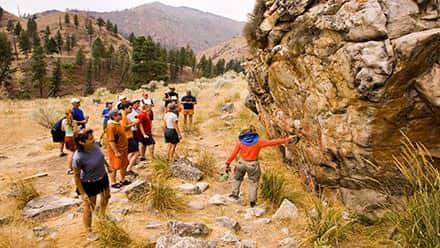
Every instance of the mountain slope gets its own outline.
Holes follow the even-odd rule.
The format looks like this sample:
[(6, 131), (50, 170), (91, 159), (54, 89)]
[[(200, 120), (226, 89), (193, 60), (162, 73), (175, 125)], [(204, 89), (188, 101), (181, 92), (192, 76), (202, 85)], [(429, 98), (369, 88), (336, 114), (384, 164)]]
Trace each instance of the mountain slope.
[(211, 57), (215, 63), (218, 59), (224, 59), (226, 62), (233, 59), (242, 61), (246, 59), (246, 58), (250, 56), (249, 47), (248, 49), (247, 43), (244, 37), (240, 36), (241, 37), (236, 37), (232, 39), (221, 43), (215, 46), (202, 51), (197, 54), (199, 59), (203, 54), (207, 57)]
[(161, 3), (155, 2), (120, 11), (108, 12), (89, 12), (90, 15), (107, 19), (118, 25), (120, 31), (126, 34), (133, 32), (137, 35), (150, 35), (156, 40), (169, 47), (180, 47), (188, 45), (192, 47), (195, 51), (201, 51), (228, 40), (240, 34), (243, 27), (244, 23), (236, 21), (220, 16), (186, 7), (173, 7), (165, 5)]

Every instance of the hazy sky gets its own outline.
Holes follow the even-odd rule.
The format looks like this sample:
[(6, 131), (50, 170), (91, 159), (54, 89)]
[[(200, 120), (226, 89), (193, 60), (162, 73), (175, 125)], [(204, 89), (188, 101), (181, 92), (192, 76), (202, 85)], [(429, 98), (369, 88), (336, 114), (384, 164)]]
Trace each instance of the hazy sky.
[[(71, 9), (75, 9), (95, 11), (101, 11), (120, 10), (137, 6), (146, 3), (155, 1), (143, 0), (0, 0), (0, 6), (6, 10), (18, 15), (17, 5), (22, 13), (30, 14), (52, 9), (64, 10), (68, 8)], [(165, 4), (175, 6), (186, 6), (228, 17), (236, 20), (245, 21), (248, 13), (252, 11), (255, 0), (161, 0), (159, 1)]]

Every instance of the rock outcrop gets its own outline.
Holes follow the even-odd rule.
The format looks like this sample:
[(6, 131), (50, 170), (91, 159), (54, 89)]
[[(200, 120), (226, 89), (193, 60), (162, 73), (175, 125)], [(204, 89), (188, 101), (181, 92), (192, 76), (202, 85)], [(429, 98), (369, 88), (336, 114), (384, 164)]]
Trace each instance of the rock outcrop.
[[(255, 98), (259, 115), (272, 136), (300, 133), (302, 140), (298, 145), (287, 145), (283, 150), (286, 157), (296, 164), (305, 180), (311, 187), (322, 186), (341, 187), (355, 192), (366, 188), (378, 191), (385, 185), (394, 185), (402, 181), (393, 164), (392, 155), (400, 152), (401, 131), (414, 141), (422, 141), (436, 159), (440, 156), (440, 74), (440, 25), (438, 1), (394, 0), (333, 0), (325, 1), (297, 0), (293, 1), (271, 0), (260, 6), (257, 12), (265, 15), (253, 17), (254, 34), (247, 36), (255, 51), (254, 59), (246, 63), (247, 77), (251, 94)], [(402, 187), (394, 186), (387, 189), (398, 191)]]

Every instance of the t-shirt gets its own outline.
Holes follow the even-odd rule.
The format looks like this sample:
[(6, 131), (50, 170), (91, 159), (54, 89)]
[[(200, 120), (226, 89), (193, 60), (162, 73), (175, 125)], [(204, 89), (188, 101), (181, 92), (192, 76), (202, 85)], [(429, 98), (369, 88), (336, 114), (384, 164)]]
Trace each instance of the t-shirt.
[[(183, 96), (181, 100), (181, 101), (183, 105), (183, 109), (187, 110), (191, 110), (194, 109), (194, 104), (196, 104), (197, 102), (196, 98), (193, 96)], [(185, 102), (192, 102), (193, 104), (183, 103)]]
[(65, 133), (65, 136), (68, 137), (73, 137), (74, 135), (74, 131), (73, 124), (74, 126), (74, 121), (72, 121), (72, 125), (68, 125), (67, 120), (68, 119), (63, 119), (62, 122), (62, 127)]
[(179, 119), (178, 118), (178, 117), (175, 113), (171, 112), (167, 112), (164, 117), (164, 119), (166, 123), (166, 128), (172, 129), (176, 129), (175, 128), (174, 122)]
[(165, 97), (169, 99), (170, 100), (166, 100), (165, 102), (165, 106), (166, 108), (168, 104), (171, 103), (171, 97), (175, 96), (177, 100), (178, 98), (178, 93), (174, 92), (167, 92), (166, 94), (165, 92)]
[(127, 138), (128, 139), (133, 138), (133, 133), (131, 129), (132, 128), (127, 126), (130, 125), (130, 121), (125, 113), (122, 115), (121, 126), (123, 127), (125, 134)]
[[(145, 134), (150, 135), (151, 135), (152, 131), (152, 125), (150, 117), (148, 113), (142, 111), (142, 112), (138, 114), (139, 125), (143, 125), (142, 126), (144, 130)], [(138, 132), (141, 136), (142, 134), (140, 128), (139, 127)]]
[(104, 154), (102, 152), (98, 144), (96, 142), (90, 152), (80, 151), (78, 150), (74, 152), (72, 163), (73, 168), (80, 169), (80, 177), (82, 182), (93, 181), (100, 179), (106, 175)]
[(110, 113), (111, 109), (106, 108), (102, 111), (102, 115), (104, 116), (103, 122), (104, 120), (104, 124), (108, 124), (107, 123), (110, 119), (111, 118), (107, 115)]
[[(73, 120), (78, 121), (84, 121), (85, 119), (84, 113), (81, 109), (77, 108), (72, 108), (73, 116)], [(83, 128), (87, 127), (86, 126), (86, 124), (82, 123), (77, 124)]]
[[(107, 137), (107, 141), (110, 142), (115, 142), (117, 150), (122, 153), (126, 151), (128, 151), (128, 141), (123, 128), (120, 123), (112, 121), (109, 121), (108, 126), (106, 131)], [(108, 146), (110, 150), (111, 150), (110, 146)]]
[(148, 98), (148, 99), (143, 98), (142, 100), (141, 98), (141, 106), (146, 105), (154, 105), (154, 102), (152, 98)]
[[(127, 117), (131, 124), (132, 123), (133, 123), (137, 121), (138, 112), (137, 111), (133, 109), (133, 110), (129, 115), (128, 113)], [(132, 131), (136, 131), (137, 130), (137, 126), (132, 126), (131, 129)]]

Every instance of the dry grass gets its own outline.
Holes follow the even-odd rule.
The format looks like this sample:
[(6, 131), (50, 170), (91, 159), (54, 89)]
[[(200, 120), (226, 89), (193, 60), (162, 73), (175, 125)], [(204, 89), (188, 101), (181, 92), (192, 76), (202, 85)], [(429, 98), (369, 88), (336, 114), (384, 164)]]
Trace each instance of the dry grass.
[(37, 108), (32, 111), (32, 119), (43, 128), (51, 129), (54, 124), (63, 116), (63, 112), (59, 111), (53, 109), (40, 107), (41, 108)]
[(159, 179), (151, 184), (149, 190), (143, 194), (138, 197), (139, 201), (145, 204), (158, 211), (162, 214), (169, 215), (175, 212), (180, 212), (184, 210), (185, 203), (183, 199), (178, 194), (176, 190), (167, 184), (162, 180)]
[(154, 160), (151, 163), (153, 169), (155, 173), (155, 176), (164, 178), (168, 178), (172, 177), (172, 173), (170, 169), (170, 165), (166, 158), (165, 157), (160, 155), (156, 155)]
[(215, 175), (217, 171), (216, 164), (216, 160), (214, 155), (208, 151), (207, 150), (203, 150), (201, 151), (200, 151), (197, 157), (197, 166), (206, 176), (211, 177)]
[(24, 248), (35, 247), (35, 240), (28, 239), (28, 236), (26, 230), (25, 230), (21, 227), (16, 227), (9, 225), (0, 229), (0, 247), (3, 248)]
[(10, 188), (12, 194), (16, 201), (18, 210), (19, 209), (23, 209), (29, 201), (39, 196), (39, 194), (31, 182), (19, 181), (11, 183)]
[(112, 248), (125, 247), (129, 247), (133, 242), (133, 241), (127, 232), (107, 217), (99, 217), (95, 223), (95, 229), (99, 237), (98, 243), (98, 247), (106, 248), (108, 247)]
[(288, 199), (289, 201), (301, 204), (302, 195), (293, 191), (292, 190), (292, 186), (288, 184), (282, 172), (275, 170), (271, 170), (263, 174), (260, 186), (260, 194), (263, 199), (269, 202), (275, 206), (279, 206), (284, 199)]

